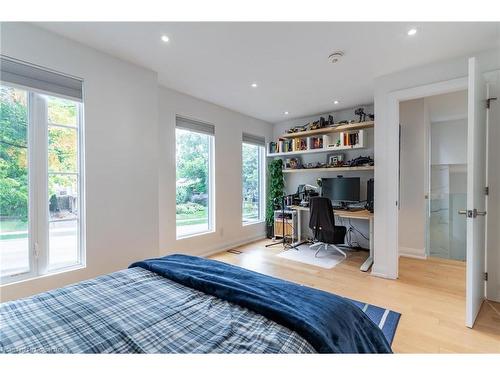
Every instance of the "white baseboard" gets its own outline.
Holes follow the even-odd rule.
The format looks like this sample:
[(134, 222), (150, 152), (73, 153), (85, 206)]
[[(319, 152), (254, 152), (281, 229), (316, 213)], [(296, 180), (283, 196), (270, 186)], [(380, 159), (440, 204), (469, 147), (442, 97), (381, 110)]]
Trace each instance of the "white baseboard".
[(415, 248), (403, 247), (399, 246), (399, 256), (409, 257), (410, 258), (423, 259), (427, 259), (427, 256), (425, 252), (425, 249), (419, 249)]
[(371, 271), (370, 274), (372, 276), (383, 278), (386, 279), (395, 280), (398, 278), (390, 276), (384, 273), (374, 272), (376, 271)]
[(203, 257), (207, 257), (215, 254), (221, 252), (250, 243), (259, 240), (266, 238), (266, 236), (262, 234), (256, 236), (250, 237), (243, 240), (233, 242), (217, 246), (215, 248), (207, 250), (197, 255), (198, 256)]
[(496, 302), (500, 303), (500, 291), (496, 292), (498, 293), (487, 293), (487, 300)]

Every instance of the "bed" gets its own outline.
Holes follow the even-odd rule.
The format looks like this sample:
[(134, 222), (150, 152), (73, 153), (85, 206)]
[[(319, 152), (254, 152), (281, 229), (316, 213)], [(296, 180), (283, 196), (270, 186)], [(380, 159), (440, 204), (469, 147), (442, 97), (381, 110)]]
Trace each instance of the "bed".
[(317, 353), (367, 352), (372, 353), (391, 353), (390, 343), (382, 332), (364, 312), (348, 300), (338, 296), (212, 260), (182, 255), (170, 256), (134, 263), (130, 268), (23, 299), (0, 304), (0, 352), (5, 353)]

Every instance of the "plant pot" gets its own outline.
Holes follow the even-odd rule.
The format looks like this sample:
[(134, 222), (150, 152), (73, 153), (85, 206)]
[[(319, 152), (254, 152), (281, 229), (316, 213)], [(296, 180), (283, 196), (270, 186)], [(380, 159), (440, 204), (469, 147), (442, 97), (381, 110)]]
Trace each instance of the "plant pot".
[(274, 236), (274, 226), (269, 224), (266, 224), (266, 234), (267, 238), (272, 239)]

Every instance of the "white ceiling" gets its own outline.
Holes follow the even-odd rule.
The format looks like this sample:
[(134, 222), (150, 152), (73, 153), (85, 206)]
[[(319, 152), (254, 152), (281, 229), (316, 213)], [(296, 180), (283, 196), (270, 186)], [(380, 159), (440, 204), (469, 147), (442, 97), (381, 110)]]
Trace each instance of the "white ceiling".
[[(500, 23), (249, 23), (99, 23), (86, 23), (37, 23), (41, 27), (158, 72), (160, 84), (248, 115), (271, 122), (277, 122), (290, 118), (300, 117), (373, 102), (374, 77), (431, 62), (466, 55), (500, 46)], [(339, 49), (345, 51), (345, 57), (338, 64), (331, 64), (328, 60), (329, 53)], [(415, 36), (409, 37), (406, 32), (414, 26), (419, 30)], [(171, 38), (167, 45), (159, 39), (163, 33)], [(250, 86), (252, 82), (258, 82), (257, 89)], [(332, 100), (340, 100), (340, 105), (334, 105)], [(283, 111), (290, 111), (286, 117)]]

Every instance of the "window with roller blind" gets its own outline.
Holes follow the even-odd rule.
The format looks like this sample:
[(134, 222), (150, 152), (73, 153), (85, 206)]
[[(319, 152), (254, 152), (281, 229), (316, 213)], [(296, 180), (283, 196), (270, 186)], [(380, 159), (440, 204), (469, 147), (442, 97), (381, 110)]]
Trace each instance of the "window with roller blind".
[(210, 124), (177, 116), (176, 124), (176, 237), (181, 238), (213, 232), (215, 227), (214, 222), (214, 182), (213, 167), (215, 126)]
[(243, 225), (256, 223), (264, 220), (265, 193), (265, 167), (264, 163), (265, 157), (265, 139), (261, 137), (243, 133), (242, 138), (242, 221)]
[(0, 85), (0, 277), (3, 284), (84, 266), (85, 258), (83, 136), (83, 85), (82, 80), (3, 56), (1, 56)]

